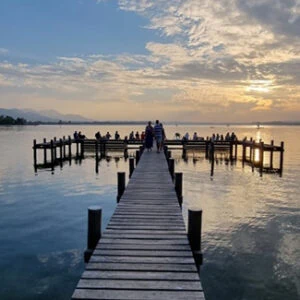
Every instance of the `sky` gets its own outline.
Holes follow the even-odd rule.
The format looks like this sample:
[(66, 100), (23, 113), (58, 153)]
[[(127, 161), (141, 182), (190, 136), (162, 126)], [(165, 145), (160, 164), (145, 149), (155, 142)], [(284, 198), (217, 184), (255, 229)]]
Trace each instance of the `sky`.
[(164, 121), (218, 122), (300, 121), (300, 0), (117, 0), (0, 0), (0, 107), (41, 110), (54, 109), (62, 113), (79, 114), (94, 120), (153, 120), (158, 118)]

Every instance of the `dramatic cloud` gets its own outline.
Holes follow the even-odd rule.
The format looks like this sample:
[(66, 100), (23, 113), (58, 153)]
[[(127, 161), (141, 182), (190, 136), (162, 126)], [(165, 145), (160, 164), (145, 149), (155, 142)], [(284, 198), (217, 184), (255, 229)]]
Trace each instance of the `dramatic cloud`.
[[(83, 55), (79, 57), (59, 57), (54, 63), (41, 65), (15, 64), (4, 62), (0, 63), (0, 86), (9, 90), (13, 87), (18, 87), (26, 95), (34, 90), (35, 98), (39, 96), (67, 103), (71, 100), (89, 104), (74, 112), (79, 113), (83, 111), (91, 117), (126, 118), (117, 112), (131, 109), (131, 117), (135, 119), (147, 118), (149, 112), (156, 114), (165, 119), (179, 119), (181, 113), (187, 120), (200, 121), (248, 121), (260, 119), (291, 118), (300, 118), (300, 87), (300, 0), (176, 0), (118, 0), (119, 9), (143, 16), (149, 22), (144, 30), (151, 30), (157, 32), (161, 42), (148, 41), (145, 45), (146, 54), (140, 55), (120, 52), (120, 55)], [(102, 5), (105, 1), (97, 0), (98, 5)]]

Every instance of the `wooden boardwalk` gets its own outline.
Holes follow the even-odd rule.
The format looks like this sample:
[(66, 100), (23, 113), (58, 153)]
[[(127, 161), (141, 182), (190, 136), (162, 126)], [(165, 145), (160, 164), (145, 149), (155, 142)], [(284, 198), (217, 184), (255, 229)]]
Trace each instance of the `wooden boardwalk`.
[(149, 152), (145, 151), (142, 156), (111, 219), (98, 244), (73, 294), (72, 299), (161, 299), (165, 300), (188, 299), (205, 299), (197, 269), (188, 240), (184, 222), (166, 160), (163, 153)]

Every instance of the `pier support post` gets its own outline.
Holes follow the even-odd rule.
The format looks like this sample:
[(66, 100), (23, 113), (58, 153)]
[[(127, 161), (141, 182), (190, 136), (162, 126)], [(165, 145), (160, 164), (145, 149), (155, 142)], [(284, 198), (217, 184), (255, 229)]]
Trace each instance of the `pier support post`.
[(51, 166), (53, 172), (54, 169), (54, 151), (53, 140), (51, 140), (50, 144), (51, 158)]
[(273, 169), (273, 152), (274, 140), (271, 140), (271, 144), (270, 157), (270, 169)]
[(76, 158), (78, 158), (79, 154), (79, 141), (78, 140), (74, 141), (76, 142)]
[(125, 190), (126, 178), (126, 173), (124, 172), (119, 172), (117, 173), (118, 179), (118, 189), (117, 202), (118, 204)]
[(237, 139), (235, 142), (235, 152), (234, 159), (237, 160), (238, 144)]
[(182, 147), (182, 158), (186, 158), (186, 151), (187, 151), (186, 147), (186, 143), (184, 143)]
[(138, 150), (136, 150), (136, 166), (138, 164), (140, 157), (140, 151)]
[(171, 157), (171, 151), (168, 150), (167, 153), (167, 160), (169, 166), (169, 160)]
[(264, 159), (264, 142), (260, 142), (260, 149), (259, 147), (260, 152), (259, 156), (260, 158), (260, 175), (261, 177), (263, 173)]
[(57, 149), (56, 144), (57, 140), (56, 137), (54, 137), (53, 142), (54, 149), (53, 147), (54, 151), (54, 158), (56, 161), (57, 157)]
[(65, 160), (66, 156), (66, 146), (65, 142), (66, 140), (64, 135), (63, 137), (63, 157)]
[(72, 153), (72, 149), (71, 151), (72, 147), (72, 143), (71, 138), (72, 137), (68, 136), (69, 151), (69, 158), (71, 161)]
[(252, 141), (251, 150), (252, 157), (251, 159), (252, 163), (251, 167), (252, 165), (252, 172), (254, 172), (255, 162), (255, 140)]
[(197, 266), (201, 265), (202, 263), (201, 242), (202, 220), (202, 209), (188, 209), (188, 238), (191, 248), (193, 252), (194, 256)]
[(168, 148), (169, 147), (165, 145), (164, 148), (164, 153), (167, 160), (167, 158)]
[(174, 179), (175, 163), (174, 158), (170, 158), (169, 161), (169, 171), (172, 178), (173, 181)]
[(143, 145), (139, 147), (140, 154), (140, 158), (142, 154), (143, 154), (144, 150), (144, 145)]
[(205, 142), (205, 158), (208, 159), (209, 157), (209, 142), (207, 139)]
[(213, 177), (214, 173), (214, 164), (215, 162), (214, 151), (215, 153), (214, 148), (214, 144), (212, 141), (211, 146), (210, 152), (211, 162), (211, 177)]
[(98, 242), (101, 237), (101, 226), (102, 212), (102, 208), (98, 206), (92, 206), (88, 208), (88, 231), (87, 248), (84, 253), (84, 259), (86, 263), (88, 262)]
[(182, 190), (183, 182), (183, 174), (182, 172), (178, 172), (176, 173), (175, 174), (175, 189), (177, 196), (180, 207), (182, 207), (183, 197), (182, 192), (183, 188)]
[(230, 141), (230, 161), (234, 160), (233, 159), (233, 141)]
[(63, 141), (60, 137), (60, 141), (58, 142), (60, 142), (59, 146), (60, 152), (60, 159), (62, 162), (63, 158)]
[(284, 143), (282, 140), (281, 144), (280, 157), (280, 167), (279, 169), (280, 177), (282, 177), (283, 169), (283, 161), (284, 147)]
[(35, 168), (37, 164), (37, 152), (36, 143), (36, 139), (34, 139), (33, 142), (33, 149), (34, 163)]
[(244, 167), (246, 158), (246, 147), (245, 142), (243, 142), (242, 147), (242, 167)]
[(80, 144), (81, 146), (80, 145), (81, 151), (81, 158), (84, 158), (85, 144), (84, 139), (82, 139)]
[(132, 175), (134, 170), (134, 158), (129, 158), (129, 177), (130, 179)]
[(43, 151), (44, 153), (44, 163), (46, 166), (47, 162), (47, 151), (46, 142), (46, 138), (43, 139), (44, 147)]

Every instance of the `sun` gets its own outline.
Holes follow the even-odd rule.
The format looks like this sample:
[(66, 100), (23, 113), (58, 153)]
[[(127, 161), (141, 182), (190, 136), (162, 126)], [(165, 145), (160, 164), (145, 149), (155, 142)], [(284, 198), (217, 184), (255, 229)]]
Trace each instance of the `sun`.
[(272, 81), (270, 80), (252, 80), (249, 82), (249, 86), (246, 87), (246, 91), (249, 92), (266, 93), (270, 92), (271, 90), (272, 85)]

